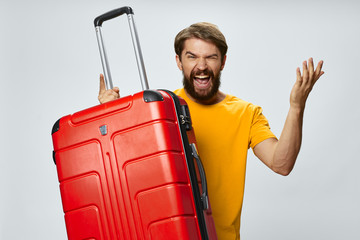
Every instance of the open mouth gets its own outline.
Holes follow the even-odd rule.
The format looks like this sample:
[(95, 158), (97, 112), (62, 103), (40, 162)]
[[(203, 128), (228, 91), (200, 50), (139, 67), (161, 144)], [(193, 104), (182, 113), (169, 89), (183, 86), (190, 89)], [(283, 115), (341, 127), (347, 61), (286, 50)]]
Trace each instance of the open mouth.
[(211, 79), (209, 75), (195, 75), (194, 78), (194, 83), (198, 88), (203, 89), (208, 88), (211, 82), (210, 79)]

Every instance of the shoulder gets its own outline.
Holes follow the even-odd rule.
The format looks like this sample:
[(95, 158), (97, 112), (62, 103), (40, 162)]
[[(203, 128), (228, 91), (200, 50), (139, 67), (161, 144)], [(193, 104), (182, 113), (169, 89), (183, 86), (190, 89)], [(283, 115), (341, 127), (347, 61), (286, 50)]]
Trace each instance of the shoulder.
[(176, 95), (180, 96), (184, 94), (185, 94), (185, 92), (183, 88), (179, 88), (181, 89), (177, 89), (173, 91)]
[(260, 107), (249, 102), (241, 99), (235, 96), (228, 94), (227, 94), (225, 99), (224, 104), (225, 105), (232, 108), (239, 109), (250, 112), (253, 112), (260, 108), (261, 109)]
[(223, 106), (226, 110), (225, 111), (229, 114), (240, 117), (244, 120), (253, 121), (259, 118), (263, 118), (263, 111), (261, 107), (252, 103), (249, 102), (241, 99), (235, 96), (229, 95), (228, 94), (223, 104)]

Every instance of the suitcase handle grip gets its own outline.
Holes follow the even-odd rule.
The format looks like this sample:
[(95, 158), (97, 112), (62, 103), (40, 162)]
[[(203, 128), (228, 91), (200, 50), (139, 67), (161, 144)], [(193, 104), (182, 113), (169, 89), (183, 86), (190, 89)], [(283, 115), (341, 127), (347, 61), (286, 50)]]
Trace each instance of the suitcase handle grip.
[(203, 209), (203, 210), (207, 210), (209, 207), (208, 194), (206, 177), (204, 169), (199, 156), (196, 149), (195, 143), (191, 143), (193, 144), (190, 144), (192, 150), (192, 154), (195, 159), (196, 159), (199, 170), (201, 181), (202, 189), (201, 198)]
[(134, 13), (131, 7), (126, 6), (116, 9), (112, 10), (103, 14), (99, 16), (94, 19), (94, 23), (95, 27), (100, 26), (102, 26), (103, 22), (114, 18), (123, 15), (124, 13), (129, 14), (134, 14)]
[(103, 22), (114, 18), (123, 15), (125, 12), (127, 15), (128, 21), (134, 49), (140, 78), (141, 85), (143, 90), (148, 90), (149, 86), (146, 74), (144, 63), (138, 36), (133, 16), (134, 14), (132, 8), (128, 6), (112, 10), (95, 18), (94, 22), (98, 43), (104, 74), (106, 89), (113, 89), (113, 84), (107, 57), (101, 31), (102, 25)]

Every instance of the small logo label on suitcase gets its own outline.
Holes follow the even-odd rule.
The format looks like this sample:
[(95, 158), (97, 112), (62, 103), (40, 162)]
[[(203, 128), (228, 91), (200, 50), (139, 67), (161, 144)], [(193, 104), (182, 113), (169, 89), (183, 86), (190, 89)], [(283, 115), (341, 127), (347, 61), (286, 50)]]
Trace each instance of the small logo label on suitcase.
[(103, 125), (99, 127), (100, 131), (103, 136), (107, 134), (107, 125)]

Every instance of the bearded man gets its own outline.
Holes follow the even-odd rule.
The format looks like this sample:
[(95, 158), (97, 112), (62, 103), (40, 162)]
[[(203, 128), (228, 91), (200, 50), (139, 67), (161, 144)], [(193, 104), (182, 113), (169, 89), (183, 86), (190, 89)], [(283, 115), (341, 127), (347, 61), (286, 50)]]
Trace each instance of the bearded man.
[[(315, 70), (312, 58), (303, 62), (302, 75), (299, 67), (295, 70), (297, 78), (290, 95), (290, 108), (279, 140), (271, 131), (267, 120), (263, 115), (260, 107), (220, 91), (220, 76), (226, 62), (227, 44), (224, 36), (215, 25), (208, 23), (196, 23), (178, 33), (175, 39), (175, 49), (177, 66), (183, 73), (183, 88), (173, 91), (185, 100), (189, 107), (200, 155), (201, 155), (207, 178), (209, 196), (217, 233), (219, 240), (229, 240), (240, 239), (240, 220), (244, 190), (246, 163), (248, 148), (252, 148), (255, 155), (266, 165), (276, 173), (286, 176), (292, 171), (301, 145), (303, 115), (307, 98), (313, 86), (323, 73), (322, 69), (323, 61), (320, 61)], [(100, 90), (98, 99), (102, 103), (118, 98), (119, 94), (118, 88), (106, 90), (102, 74), (100, 80)]]

